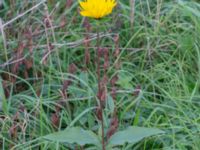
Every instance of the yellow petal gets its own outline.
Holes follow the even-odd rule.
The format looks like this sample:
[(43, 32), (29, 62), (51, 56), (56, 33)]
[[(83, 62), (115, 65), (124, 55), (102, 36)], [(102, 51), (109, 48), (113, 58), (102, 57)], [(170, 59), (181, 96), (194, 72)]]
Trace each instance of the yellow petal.
[(80, 7), (81, 7), (81, 11), (80, 13), (82, 16), (96, 18), (101, 18), (111, 13), (112, 13), (113, 8), (116, 6), (116, 0), (87, 0), (83, 1), (79, 1)]

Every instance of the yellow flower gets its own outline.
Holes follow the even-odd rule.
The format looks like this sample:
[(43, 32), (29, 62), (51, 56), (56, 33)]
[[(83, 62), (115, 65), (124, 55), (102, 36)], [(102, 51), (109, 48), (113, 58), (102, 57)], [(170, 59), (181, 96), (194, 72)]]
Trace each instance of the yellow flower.
[(93, 18), (98, 19), (110, 14), (110, 12), (111, 14), (113, 9), (116, 5), (116, 0), (85, 0), (83, 1), (79, 1), (81, 7), (81, 11), (80, 13), (82, 16), (89, 17)]

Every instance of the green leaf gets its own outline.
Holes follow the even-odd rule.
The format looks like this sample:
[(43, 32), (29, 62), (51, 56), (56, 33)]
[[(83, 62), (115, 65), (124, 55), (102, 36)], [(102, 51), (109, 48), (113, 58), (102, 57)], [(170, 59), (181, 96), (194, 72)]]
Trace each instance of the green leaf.
[(165, 133), (163, 131), (155, 128), (151, 128), (137, 127), (127, 127), (129, 128), (123, 131), (116, 132), (111, 138), (109, 141), (109, 144), (113, 146), (116, 145), (122, 145), (126, 143), (135, 143), (140, 141), (144, 138), (145, 138), (158, 134), (160, 134)]
[(108, 102), (107, 100), (108, 104), (108, 107), (111, 113), (114, 113), (115, 106), (113, 98), (110, 96), (110, 93), (108, 96)]
[(117, 82), (117, 84), (121, 86), (122, 88), (127, 89), (132, 89), (133, 87), (131, 83), (133, 77), (132, 77), (128, 74), (127, 74), (124, 72), (120, 72), (119, 74), (119, 78)]
[(99, 140), (97, 136), (92, 131), (81, 129), (83, 128), (77, 127), (71, 127), (73, 128), (68, 128), (68, 129), (51, 134), (48, 135), (43, 138), (47, 139), (51, 141), (58, 142), (66, 142), (72, 144), (76, 143), (77, 144), (82, 146), (83, 145), (90, 144), (94, 145), (99, 146), (101, 145)]
[(89, 80), (88, 73), (86, 72), (81, 72), (79, 76), (80, 79), (84, 81), (84, 82), (88, 84)]
[(0, 77), (0, 112), (2, 109), (4, 113), (5, 113), (9, 112), (7, 110), (7, 102), (4, 91), (2, 83), (2, 79)]

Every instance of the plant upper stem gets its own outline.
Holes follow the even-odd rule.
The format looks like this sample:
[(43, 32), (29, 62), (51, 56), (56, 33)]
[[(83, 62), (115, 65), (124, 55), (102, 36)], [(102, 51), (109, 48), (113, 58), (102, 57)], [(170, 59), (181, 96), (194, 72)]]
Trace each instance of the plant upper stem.
[[(100, 38), (98, 28), (97, 31), (97, 54), (96, 52), (97, 56), (97, 69), (98, 83), (98, 92), (100, 92), (100, 87), (101, 89), (100, 85), (100, 81), (101, 83), (100, 78), (100, 56), (98, 56), (100, 49)], [(101, 112), (101, 114), (100, 114), (102, 119), (101, 120), (102, 135), (102, 150), (105, 150), (105, 146), (104, 131), (104, 125), (103, 112), (103, 108), (101, 100), (99, 99), (100, 108)]]

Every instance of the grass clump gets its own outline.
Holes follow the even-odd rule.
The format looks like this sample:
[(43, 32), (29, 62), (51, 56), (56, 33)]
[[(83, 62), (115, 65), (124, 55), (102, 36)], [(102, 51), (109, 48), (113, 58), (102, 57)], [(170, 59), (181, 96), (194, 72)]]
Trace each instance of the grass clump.
[[(123, 130), (131, 126), (136, 126), (161, 129), (166, 133), (141, 140), (133, 144), (129, 143), (114, 148), (119, 149), (129, 150), (164, 149), (190, 149), (199, 150), (199, 134), (200, 129), (199, 122), (199, 80), (200, 74), (199, 70), (200, 62), (199, 43), (200, 23), (199, 19), (200, 7), (197, 1), (186, 1), (138, 0), (132, 5), (127, 1), (119, 0), (117, 6), (111, 15), (103, 19), (103, 25), (97, 27), (96, 22), (91, 19), (80, 17), (78, 9), (78, 1), (52, 0), (45, 2), (39, 1), (11, 0), (2, 2), (0, 9), (0, 17), (2, 21), (0, 41), (0, 110), (0, 145), (2, 149), (85, 149), (95, 149), (89, 144), (84, 145), (72, 143), (52, 142), (45, 140), (44, 136), (73, 127), (79, 126), (86, 130), (89, 130), (97, 134), (99, 138), (102, 136), (100, 123), (102, 118), (98, 108), (99, 99), (106, 95), (103, 114), (105, 133), (105, 139), (119, 130)], [(98, 27), (101, 51), (97, 51), (97, 40), (96, 31)], [(97, 54), (100, 58), (99, 67), (101, 81), (98, 77)], [(99, 97), (99, 86), (103, 84), (103, 89)], [(116, 130), (111, 131), (112, 120)], [(134, 9), (129, 8), (134, 5)]]

